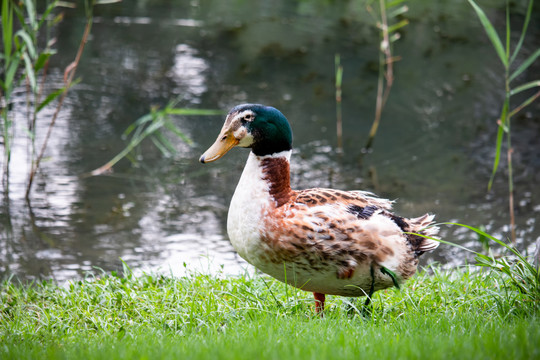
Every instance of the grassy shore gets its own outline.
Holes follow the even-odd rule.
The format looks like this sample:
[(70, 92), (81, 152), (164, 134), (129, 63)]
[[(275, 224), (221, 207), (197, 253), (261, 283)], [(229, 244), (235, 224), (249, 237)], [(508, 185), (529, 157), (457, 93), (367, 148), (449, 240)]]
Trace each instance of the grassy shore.
[(312, 295), (286, 286), (265, 276), (226, 277), (198, 275), (175, 278), (158, 275), (126, 276), (104, 275), (60, 286), (49, 281), (23, 285), (8, 281), (1, 284), (0, 303), (0, 359), (119, 359), (222, 358), (293, 359), (368, 358), (398, 359), (417, 358), (442, 359), (540, 359), (540, 320), (537, 304), (531, 304), (517, 292), (505, 286), (499, 274), (487, 271), (473, 272), (466, 269), (445, 272), (436, 268), (419, 274), (404, 285), (402, 290), (392, 289), (376, 293), (371, 314), (362, 313), (362, 301), (353, 302), (349, 299), (329, 296), (324, 319), (314, 315)]

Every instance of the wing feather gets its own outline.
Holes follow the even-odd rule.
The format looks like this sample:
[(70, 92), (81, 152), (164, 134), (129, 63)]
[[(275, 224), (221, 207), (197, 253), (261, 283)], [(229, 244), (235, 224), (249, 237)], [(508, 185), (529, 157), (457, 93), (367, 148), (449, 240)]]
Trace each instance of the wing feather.
[(327, 189), (312, 189), (297, 192), (296, 200), (278, 209), (276, 215), (268, 218), (264, 237), (274, 251), (274, 255), (279, 255), (278, 261), (297, 261), (301, 259), (313, 267), (334, 267), (338, 278), (351, 278), (360, 264), (382, 263), (404, 251), (405, 244), (402, 240), (403, 236), (400, 228), (382, 213), (391, 208), (392, 201), (377, 198), (370, 193), (359, 191), (349, 192)]
[(361, 206), (359, 207), (374, 206), (386, 210), (391, 210), (393, 201), (382, 199), (370, 192), (362, 191), (344, 191), (332, 189), (319, 188), (310, 189), (297, 191), (297, 195), (295, 202), (304, 204), (309, 206), (313, 206), (327, 204), (343, 204)]

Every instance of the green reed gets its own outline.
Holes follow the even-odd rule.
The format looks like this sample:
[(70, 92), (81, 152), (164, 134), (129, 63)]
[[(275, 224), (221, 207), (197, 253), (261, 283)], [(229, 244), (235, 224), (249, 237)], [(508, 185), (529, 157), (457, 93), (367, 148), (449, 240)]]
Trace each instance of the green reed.
[[(488, 244), (488, 253), (484, 254), (446, 240), (415, 234), (420, 236), (435, 240), (447, 245), (453, 246), (474, 254), (476, 262), (476, 266), (491, 269), (491, 274), (500, 279), (499, 287), (503, 291), (490, 293), (495, 298), (501, 314), (505, 316), (517, 312), (534, 313), (538, 314), (540, 310), (540, 259), (534, 259), (534, 256), (524, 254), (513, 245), (497, 238), (487, 233), (483, 230), (469, 225), (451, 222), (439, 224), (441, 225), (458, 226), (472, 231), (480, 238), (484, 239)], [(490, 243), (498, 244), (503, 251), (502, 254), (495, 256), (491, 250)]]
[(36, 116), (41, 110), (59, 94), (55, 92), (42, 100), (43, 81), (38, 84), (39, 75), (46, 73), (49, 57), (55, 53), (48, 41), (45, 47), (40, 49), (38, 45), (38, 36), (43, 27), (51, 26), (51, 21), (46, 20), (56, 6), (55, 2), (48, 4), (42, 16), (38, 17), (36, 9), (36, 2), (32, 0), (25, 0), (18, 2), (11, 0), (2, 0), (2, 7), (1, 24), (3, 44), (3, 51), (0, 55), (1, 66), (3, 69), (0, 84), (2, 91), (0, 95), (2, 124), (1, 132), (3, 143), (3, 177), (4, 193), (9, 193), (9, 174), (13, 141), (16, 134), (14, 120), (14, 114), (18, 110), (12, 100), (14, 92), (19, 86), (26, 85), (27, 91), (27, 106), (30, 102), (28, 96), (33, 96), (33, 108), (26, 127), (27, 133), (34, 145), (35, 135), (34, 131)]
[(341, 63), (341, 58), (339, 54), (335, 54), (335, 88), (336, 110), (336, 123), (337, 145), (338, 149), (342, 151), (343, 145), (342, 136), (343, 132), (342, 127), (342, 87), (343, 71), (343, 67)]
[[(0, 86), (2, 91), (0, 95), (2, 124), (1, 130), (3, 154), (2, 179), (5, 198), (9, 198), (9, 178), (12, 148), (16, 136), (29, 138), (31, 150), (26, 193), (26, 198), (28, 201), (34, 180), (43, 158), (57, 118), (62, 108), (64, 100), (70, 88), (78, 82), (75, 78), (75, 73), (91, 30), (94, 5), (107, 4), (121, 0), (85, 0), (84, 4), (86, 12), (87, 21), (75, 59), (65, 69), (63, 86), (46, 94), (49, 58), (57, 52), (52, 46), (54, 42), (49, 37), (50, 29), (62, 20), (62, 13), (55, 15), (52, 11), (59, 7), (74, 8), (77, 2), (61, 1), (46, 1), (43, 13), (39, 14), (36, 7), (39, 3), (35, 0), (2, 0), (1, 24), (3, 44), (3, 51), (0, 55), (2, 74), (0, 78)], [(49, 120), (41, 144), (37, 143), (37, 120), (42, 121)], [(26, 100), (24, 106), (13, 101), (14, 90), (25, 88)], [(40, 115), (43, 109), (56, 101), (56, 107), (53, 115), (46, 119)], [(26, 113), (26, 124), (16, 124), (14, 120), (16, 114)], [(40, 38), (45, 33), (44, 46)]]
[[(501, 314), (505, 316), (515, 313), (526, 312), (538, 313), (540, 309), (540, 259), (523, 253), (516, 248), (515, 219), (514, 210), (511, 130), (511, 120), (513, 116), (540, 97), (540, 79), (517, 85), (512, 84), (540, 57), (540, 49), (535, 51), (519, 64), (516, 63), (521, 51), (530, 20), (534, 1), (529, 1), (524, 22), (517, 45), (511, 51), (510, 38), (510, 14), (508, 2), (506, 9), (506, 40), (504, 45), (492, 24), (484, 12), (473, 0), (469, 0), (483, 27), (504, 68), (505, 95), (499, 119), (497, 120), (498, 128), (496, 147), (496, 152), (491, 175), (488, 185), (488, 190), (491, 188), (500, 163), (504, 140), (506, 139), (508, 172), (509, 206), (510, 210), (511, 238), (508, 243), (489, 234), (482, 228), (456, 223), (443, 223), (447, 225), (463, 227), (474, 232), (487, 254), (480, 253), (442, 239), (430, 238), (445, 244), (457, 247), (474, 254), (477, 266), (490, 269), (492, 275), (499, 280), (499, 286), (502, 291), (489, 293), (495, 300)], [(537, 90), (524, 99), (519, 105), (512, 108), (513, 96), (533, 89)], [(492, 244), (498, 245), (503, 251), (502, 255), (495, 256), (490, 249)], [(540, 256), (539, 251), (540, 242), (537, 242), (537, 257)]]
[[(490, 21), (483, 10), (472, 0), (468, 0), (476, 13), (504, 69), (504, 99), (500, 115), (497, 121), (498, 128), (495, 155), (491, 177), (488, 184), (488, 191), (491, 188), (500, 163), (504, 140), (506, 140), (506, 154), (508, 171), (509, 208), (512, 244), (516, 244), (514, 199), (514, 186), (512, 160), (511, 118), (540, 97), (540, 80), (519, 84), (515, 84), (520, 77), (540, 56), (540, 49), (538, 49), (518, 65), (517, 60), (521, 52), (523, 43), (526, 35), (532, 12), (534, 0), (529, 0), (523, 25), (518, 42), (512, 51), (511, 46), (510, 12), (508, 0), (506, 6), (506, 19), (505, 40), (504, 44)], [(532, 90), (536, 91), (518, 105), (512, 108), (512, 97), (523, 92)]]
[(400, 35), (399, 30), (409, 24), (408, 20), (401, 17), (408, 11), (408, 7), (404, 4), (404, 0), (379, 0), (379, 14), (375, 16), (375, 12), (372, 8), (371, 1), (368, 2), (368, 11), (375, 19), (380, 32), (379, 55), (379, 66), (375, 115), (374, 120), (370, 129), (368, 140), (364, 148), (371, 149), (381, 120), (383, 110), (389, 96), (394, 80), (394, 63), (400, 59), (400, 58), (393, 55), (392, 44), (400, 39)]
[(128, 157), (141, 143), (145, 139), (149, 138), (165, 157), (169, 157), (176, 154), (176, 148), (170, 141), (164, 132), (167, 132), (177, 138), (190, 145), (192, 142), (174, 123), (170, 115), (179, 116), (193, 116), (216, 115), (223, 115), (223, 111), (203, 109), (177, 108), (178, 99), (169, 102), (164, 108), (160, 109), (155, 107), (151, 109), (150, 113), (143, 115), (127, 128), (124, 133), (124, 137), (129, 137), (126, 147), (104, 165), (90, 172), (87, 176), (95, 176), (104, 174), (110, 171), (114, 165), (124, 158)]

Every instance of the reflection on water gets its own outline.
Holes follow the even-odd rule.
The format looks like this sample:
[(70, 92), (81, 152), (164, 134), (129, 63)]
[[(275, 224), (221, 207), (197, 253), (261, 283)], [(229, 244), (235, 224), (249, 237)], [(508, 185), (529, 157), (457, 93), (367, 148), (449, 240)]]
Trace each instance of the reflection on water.
[(173, 94), (184, 95), (184, 99), (188, 101), (192, 104), (196, 104), (200, 103), (199, 98), (207, 91), (206, 82), (204, 75), (208, 68), (208, 66), (204, 59), (197, 57), (197, 53), (195, 49), (185, 44), (180, 44), (176, 46), (174, 57), (174, 64), (171, 70), (170, 76), (176, 84), (177, 86), (172, 90)]
[[(233, 251), (226, 235), (226, 210), (248, 153), (236, 149), (218, 162), (203, 166), (196, 160), (216, 136), (224, 120), (220, 117), (176, 117), (175, 122), (194, 142), (193, 147), (172, 138), (179, 155), (167, 160), (148, 141), (138, 150), (136, 167), (125, 161), (117, 165), (112, 175), (90, 178), (79, 176), (100, 166), (121, 150), (125, 143), (119, 140), (126, 127), (154, 106), (161, 106), (180, 96), (182, 107), (227, 109), (241, 102), (260, 102), (278, 107), (290, 119), (296, 140), (292, 161), (292, 182), (297, 189), (317, 186), (369, 190), (396, 201), (396, 212), (411, 217), (434, 211), (439, 221), (453, 221), (485, 227), (488, 232), (501, 238), (508, 236), (507, 193), (503, 168), (491, 193), (484, 192), (491, 169), (496, 128), (494, 120), (499, 113), (503, 84), (497, 59), (468, 4), (461, 2), (410, 4), (409, 23), (394, 50), (403, 59), (396, 64), (396, 80), (371, 154), (361, 153), (373, 117), (377, 75), (377, 33), (361, 2), (350, 1), (334, 5), (322, 1), (282, 2), (270, 5), (248, 2), (236, 7), (220, 1), (174, 5), (164, 2), (131, 1), (99, 8), (92, 35), (77, 74), (83, 79), (70, 93), (56, 126), (28, 208), (24, 200), (30, 145), (22, 136), (14, 146), (10, 198), (3, 200), (0, 216), (0, 275), (15, 274), (23, 278), (52, 277), (62, 281), (96, 269), (121, 270), (120, 258), (137, 271), (161, 271), (178, 275), (192, 269), (230, 274), (242, 273), (247, 265)], [(539, 109), (538, 105), (514, 119), (513, 131), (518, 240), (530, 251), (540, 235), (540, 192)], [(57, 29), (58, 51), (50, 70), (51, 89), (60, 87), (64, 67), (71, 61), (84, 26), (84, 18), (69, 10)], [(343, 87), (344, 153), (335, 152), (334, 55), (339, 52), (345, 69)], [(442, 227), (443, 238), (477, 248), (478, 240), (462, 228)], [(452, 264), (463, 263), (465, 254), (457, 249), (443, 246), (427, 260)], [(536, 17), (532, 18), (524, 56), (540, 46), (540, 25)], [(42, 140), (54, 107), (46, 108), (38, 120), (38, 143)], [(488, 15), (502, 25), (503, 12), (487, 3)], [(536, 64), (522, 81), (537, 79), (540, 69)], [(25, 112), (17, 113), (18, 133), (24, 132)], [(25, 104), (24, 89), (20, 89), (16, 104)], [(518, 14), (511, 21), (520, 25), (524, 19)]]

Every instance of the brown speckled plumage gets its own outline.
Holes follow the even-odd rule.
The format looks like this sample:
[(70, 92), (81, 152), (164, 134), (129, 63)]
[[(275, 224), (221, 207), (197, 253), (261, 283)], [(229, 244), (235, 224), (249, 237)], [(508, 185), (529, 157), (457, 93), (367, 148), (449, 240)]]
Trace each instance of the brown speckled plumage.
[[(275, 109), (258, 105), (247, 104), (236, 107), (229, 114), (216, 143), (201, 158), (201, 162), (217, 160), (234, 145), (256, 149), (251, 153), (231, 203), (227, 227), (232, 244), (241, 256), (260, 270), (280, 280), (302, 289), (314, 292), (316, 301), (316, 311), (324, 309), (324, 294), (351, 296), (370, 295), (375, 291), (396, 285), (398, 281), (406, 280), (415, 273), (420, 255), (437, 247), (439, 242), (412, 233), (433, 237), (439, 230), (433, 225), (433, 216), (427, 214), (419, 218), (409, 219), (391, 213), (392, 202), (362, 191), (345, 191), (321, 188), (294, 191), (290, 186), (290, 169), (289, 160), (292, 136), (286, 119)], [(279, 138), (274, 143), (272, 137)]]
[[(409, 278), (415, 273), (418, 262), (418, 256), (429, 249), (424, 249), (425, 238), (414, 235), (403, 234), (403, 232), (422, 232), (424, 228), (431, 224), (432, 217), (428, 215), (410, 220), (391, 214), (391, 201), (377, 198), (368, 193), (359, 191), (343, 191), (331, 189), (317, 188), (297, 191), (290, 189), (289, 170), (289, 163), (285, 157), (260, 159), (260, 163), (264, 180), (268, 183), (269, 193), (272, 200), (264, 210), (261, 227), (261, 241), (265, 243), (267, 251), (266, 258), (274, 264), (296, 264), (307, 272), (322, 271), (333, 271), (337, 280), (350, 280), (358, 272), (374, 266), (379, 278), (374, 290), (393, 286), (393, 281), (388, 275), (380, 274), (380, 268), (389, 258), (399, 256), (398, 265), (392, 269), (403, 281)], [(369, 290), (362, 288), (363, 284), (358, 283), (356, 292), (346, 288), (348, 284), (344, 284), (340, 289), (326, 290), (326, 294), (349, 295), (362, 295)], [(373, 225), (368, 221), (375, 215), (386, 218), (390, 227), (382, 230), (378, 224)], [(386, 239), (398, 236), (402, 239), (401, 249), (394, 249), (391, 243), (387, 243)], [(308, 282), (303, 288), (314, 292), (325, 291), (324, 285), (320, 288)], [(433, 236), (433, 228), (427, 232)]]

